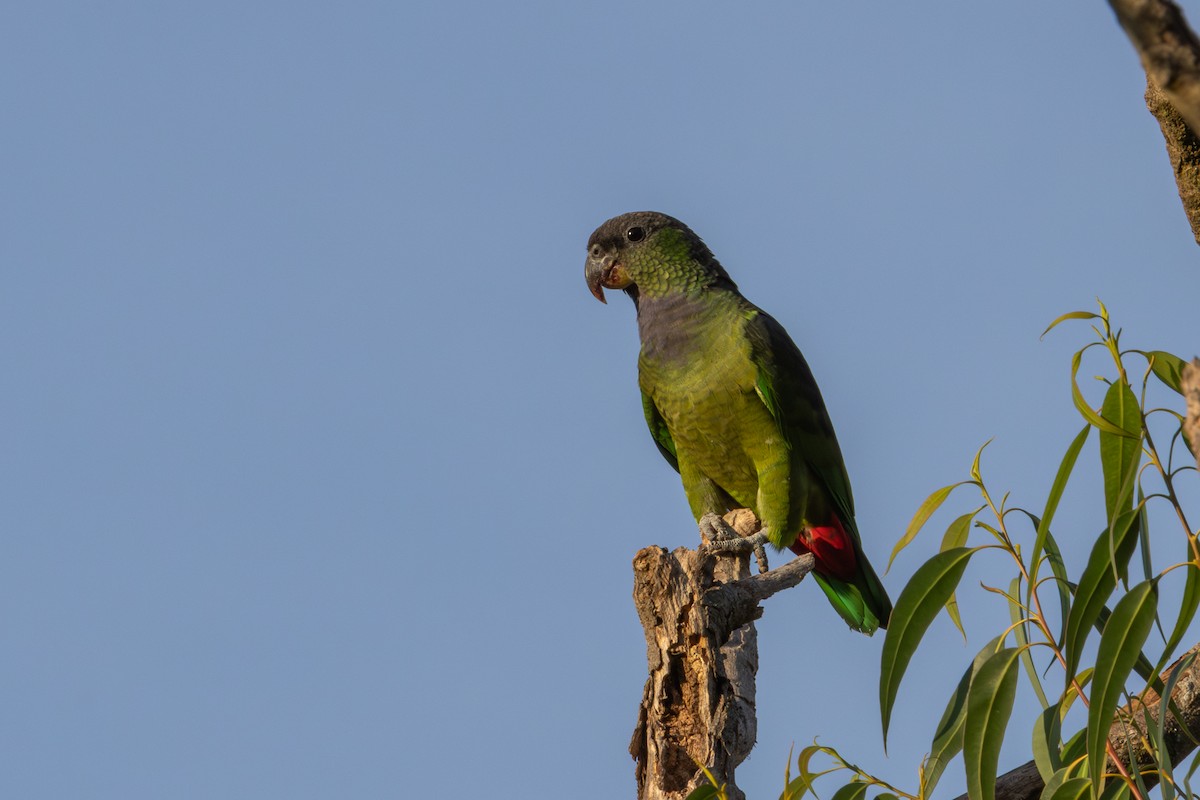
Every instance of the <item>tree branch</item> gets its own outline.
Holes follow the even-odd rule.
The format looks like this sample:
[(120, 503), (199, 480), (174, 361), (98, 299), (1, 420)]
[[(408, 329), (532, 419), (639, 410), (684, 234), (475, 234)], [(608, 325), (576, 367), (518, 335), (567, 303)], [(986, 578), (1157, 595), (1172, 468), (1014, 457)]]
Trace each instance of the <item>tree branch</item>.
[[(1109, 739), (1117, 753), (1127, 754), (1121, 760), (1126, 769), (1141, 769), (1146, 787), (1153, 787), (1159, 780), (1146, 734), (1146, 718), (1157, 724), (1163, 699), (1151, 689), (1147, 689), (1141, 696), (1119, 710), (1110, 730)], [(1195, 748), (1200, 736), (1200, 658), (1196, 658), (1177, 679), (1171, 694), (1172, 713), (1167, 715), (1164, 731), (1164, 741), (1172, 763), (1176, 764)], [(1038, 800), (1045, 784), (1034, 762), (1030, 761), (1000, 776), (996, 782), (996, 800)], [(1199, 642), (1162, 673), (1163, 683), (1187, 657), (1200, 653)], [(955, 800), (967, 800), (965, 793)]]
[(1137, 51), (1147, 76), (1146, 104), (1160, 125), (1182, 203), (1196, 239), (1200, 244), (1200, 141), (1194, 132), (1200, 129), (1200, 42), (1188, 25), (1180, 9), (1169, 0), (1108, 0), (1119, 22)]
[(1183, 432), (1197, 461), (1197, 466), (1200, 467), (1200, 358), (1195, 358), (1191, 363), (1184, 366), (1181, 378), (1181, 388), (1186, 400), (1187, 408), (1187, 413), (1183, 428)]
[[(755, 676), (757, 669), (757, 638), (753, 622), (764, 613), (758, 602), (799, 583), (813, 567), (812, 556), (802, 556), (777, 569), (752, 576), (747, 553), (714, 556), (681, 547), (671, 553), (660, 547), (649, 547), (639, 551), (634, 560), (634, 601), (645, 632), (649, 672), (630, 749), (637, 764), (638, 797), (642, 800), (680, 800), (706, 779), (699, 766), (707, 766), (719, 782), (725, 783), (730, 800), (745, 798), (734, 782), (734, 770), (749, 754), (756, 739)], [(738, 509), (724, 518), (741, 536), (751, 535), (758, 526), (751, 512)]]

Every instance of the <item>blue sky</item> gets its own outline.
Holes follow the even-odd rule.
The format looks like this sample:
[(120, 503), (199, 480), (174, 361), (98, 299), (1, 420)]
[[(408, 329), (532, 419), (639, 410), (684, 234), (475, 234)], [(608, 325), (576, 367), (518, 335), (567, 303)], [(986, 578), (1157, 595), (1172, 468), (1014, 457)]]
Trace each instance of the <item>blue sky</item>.
[[(677, 215), (703, 236), (745, 292), (789, 328), (819, 378), (847, 459), (868, 554), (880, 568), (922, 498), (965, 475), (977, 447), (994, 436), (983, 465), (990, 482), (1036, 510), (1079, 419), (1069, 401), (1069, 354), (1091, 340), (1083, 324), (1037, 338), (1054, 316), (1105, 300), (1131, 346), (1195, 353), (1195, 252), (1154, 120), (1144, 110), (1138, 61), (1104, 4), (924, 4), (452, 2), (325, 4), (31, 4), (7, 9), (0, 35), (0, 259), (0, 349), (7, 421), (0, 434), (0, 687), (0, 795), (25, 798), (462, 796), (490, 786), (501, 797), (632, 797), (634, 772), (626, 750), (645, 673), (644, 646), (630, 598), (632, 555), (646, 544), (689, 545), (697, 540), (681, 487), (645, 432), (635, 383), (636, 331), (629, 302), (595, 303), (582, 281), (584, 246), (593, 227), (619, 212), (650, 208)], [(771, 600), (760, 628), (759, 745), (738, 776), (752, 798), (777, 797), (789, 747), (816, 737), (910, 788), (950, 685), (1007, 612), (977, 589), (962, 592), (970, 644), (939, 620), (902, 691), (887, 759), (881, 749), (876, 696), (880, 638), (850, 634), (809, 584)], [(1087, 532), (1063, 547), (1083, 554), (1102, 513), (1084, 485), (1064, 505)], [(894, 595), (941, 538), (939, 529), (902, 554), (884, 581)], [(1028, 725), (1018, 722), (1001, 768), (1028, 759)], [(955, 497), (933, 528), (976, 503)], [(981, 563), (966, 582), (1000, 581)], [(962, 787), (958, 765), (942, 785)]]

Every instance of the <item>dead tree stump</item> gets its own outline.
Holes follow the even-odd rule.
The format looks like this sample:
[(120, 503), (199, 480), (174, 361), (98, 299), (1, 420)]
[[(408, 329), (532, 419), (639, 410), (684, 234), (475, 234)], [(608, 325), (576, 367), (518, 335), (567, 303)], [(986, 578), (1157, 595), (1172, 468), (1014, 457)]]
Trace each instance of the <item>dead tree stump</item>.
[[(634, 560), (634, 601), (645, 632), (649, 672), (630, 749), (635, 760), (639, 800), (681, 800), (706, 779), (700, 767), (707, 767), (719, 783), (724, 783), (730, 800), (744, 800), (734, 780), (734, 770), (749, 754), (756, 740), (755, 682), (758, 660), (756, 631), (752, 622), (764, 613), (758, 602), (781, 590), (797, 584), (812, 569), (812, 556), (799, 557), (781, 568), (753, 576), (747, 555), (705, 555), (702, 546), (700, 551), (680, 548), (670, 553), (658, 546), (640, 550)], [(724, 518), (742, 537), (754, 533), (759, 526), (752, 513), (740, 508)]]

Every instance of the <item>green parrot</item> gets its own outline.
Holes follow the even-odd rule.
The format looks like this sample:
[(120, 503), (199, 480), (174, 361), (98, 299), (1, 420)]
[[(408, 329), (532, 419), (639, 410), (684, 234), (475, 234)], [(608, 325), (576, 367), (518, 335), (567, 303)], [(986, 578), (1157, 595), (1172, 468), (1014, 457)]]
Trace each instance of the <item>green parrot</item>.
[(594, 297), (605, 303), (604, 288), (625, 291), (635, 304), (640, 338), (639, 380), (646, 420), (655, 444), (668, 463), (679, 472), (695, 519), (743, 507), (753, 510), (763, 525), (765, 537), (776, 548), (814, 555), (814, 577), (836, 610), (852, 628), (869, 634), (888, 624), (891, 602), (861, 548), (848, 476), (827, 410), (806, 361), (781, 324), (746, 299), (703, 241), (682, 222), (658, 212), (633, 212), (609, 219), (589, 237), (585, 280)]

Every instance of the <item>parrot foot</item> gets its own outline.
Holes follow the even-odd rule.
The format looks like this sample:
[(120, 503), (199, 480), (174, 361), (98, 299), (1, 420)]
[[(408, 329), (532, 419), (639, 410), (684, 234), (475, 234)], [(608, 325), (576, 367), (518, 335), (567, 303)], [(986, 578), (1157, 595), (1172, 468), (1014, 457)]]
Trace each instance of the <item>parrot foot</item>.
[(763, 531), (743, 537), (719, 516), (711, 512), (702, 516), (699, 522), (699, 529), (703, 542), (701, 552), (708, 555), (742, 553), (753, 552), (759, 573), (768, 572), (768, 566), (765, 545), (769, 540)]

